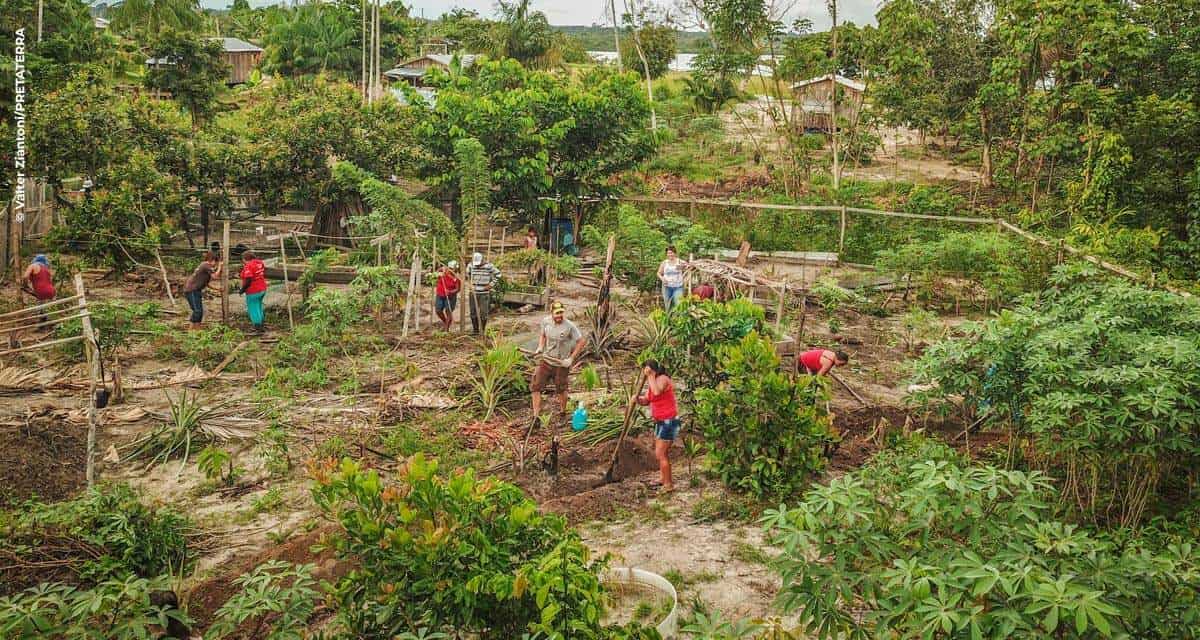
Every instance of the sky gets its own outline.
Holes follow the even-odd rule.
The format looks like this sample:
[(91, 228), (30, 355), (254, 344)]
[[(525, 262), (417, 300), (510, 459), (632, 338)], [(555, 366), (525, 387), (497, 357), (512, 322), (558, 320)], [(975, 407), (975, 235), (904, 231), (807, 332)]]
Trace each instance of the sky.
[[(535, 9), (544, 12), (552, 25), (576, 25), (607, 24), (605, 17), (608, 0), (531, 0), (531, 6)], [(475, 10), (485, 17), (494, 17), (495, 0), (408, 0), (414, 15), (433, 19), (452, 8), (459, 7)], [(788, 17), (788, 23), (802, 16), (812, 20), (815, 30), (827, 29), (830, 23), (825, 0), (775, 0), (776, 2), (793, 4), (793, 8)], [(879, 0), (839, 0), (839, 20), (852, 21), (860, 25), (874, 22), (873, 17)], [(207, 8), (223, 8), (231, 4), (233, 0), (201, 0), (201, 5)], [(251, 6), (260, 6), (277, 3), (271, 0), (250, 0)], [(656, 4), (669, 6), (674, 3), (660, 0)], [(622, 0), (617, 0), (618, 12), (621, 12)]]

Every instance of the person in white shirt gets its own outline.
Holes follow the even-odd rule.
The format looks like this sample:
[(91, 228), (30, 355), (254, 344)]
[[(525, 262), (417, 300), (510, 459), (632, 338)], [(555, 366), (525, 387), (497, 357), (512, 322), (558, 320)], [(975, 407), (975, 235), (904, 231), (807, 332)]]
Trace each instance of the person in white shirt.
[(674, 246), (668, 246), (666, 250), (666, 258), (660, 265), (658, 271), (658, 277), (662, 284), (662, 290), (664, 309), (669, 312), (675, 307), (682, 298), (684, 287), (684, 269), (685, 263), (679, 259)]

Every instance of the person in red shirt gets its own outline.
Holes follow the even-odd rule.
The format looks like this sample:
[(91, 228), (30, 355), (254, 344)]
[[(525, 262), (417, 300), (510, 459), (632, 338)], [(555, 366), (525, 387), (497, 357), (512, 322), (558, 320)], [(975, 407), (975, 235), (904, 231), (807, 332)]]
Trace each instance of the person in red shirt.
[(842, 351), (833, 351), (825, 349), (813, 349), (800, 354), (797, 358), (798, 365), (804, 368), (809, 375), (826, 375), (836, 366), (843, 366), (848, 363), (849, 355)]
[(268, 287), (265, 275), (265, 265), (252, 251), (246, 250), (242, 255), (243, 267), (240, 273), (242, 284), (240, 292), (245, 296), (247, 310), (254, 332), (262, 333), (265, 316), (263, 301)]
[(458, 266), (457, 261), (451, 260), (444, 267), (436, 282), (435, 295), (436, 293), (435, 311), (443, 326), (443, 330), (448, 332), (451, 328), (453, 315), (456, 305), (457, 294), (461, 289), (461, 281), (457, 276), (455, 272)]
[(668, 494), (674, 490), (669, 455), (669, 451), (677, 435), (680, 424), (673, 382), (662, 365), (654, 360), (648, 360), (643, 363), (643, 370), (648, 386), (647, 392), (636, 399), (639, 404), (649, 406), (652, 419), (655, 424), (655, 455), (659, 464), (661, 480), (661, 491)]
[(23, 290), (34, 295), (38, 302), (47, 302), (55, 298), (56, 292), (53, 282), (53, 276), (48, 259), (44, 254), (38, 254), (24, 272), (22, 283)]
[(695, 288), (692, 292), (699, 300), (710, 301), (715, 300), (715, 288), (709, 283), (706, 282)]

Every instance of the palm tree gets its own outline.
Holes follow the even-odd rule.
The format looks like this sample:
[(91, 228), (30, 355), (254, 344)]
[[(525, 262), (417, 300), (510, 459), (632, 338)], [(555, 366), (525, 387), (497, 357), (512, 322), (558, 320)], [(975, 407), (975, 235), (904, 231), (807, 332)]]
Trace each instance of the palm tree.
[(359, 37), (355, 17), (331, 5), (304, 5), (294, 11), (272, 27), (265, 40), (267, 67), (270, 71), (289, 76), (329, 73), (351, 78), (359, 69)]
[(497, 0), (500, 19), (493, 27), (490, 34), (488, 52), (490, 56), (498, 59), (511, 58), (530, 68), (547, 68), (561, 65), (561, 56), (555, 45), (555, 34), (543, 12), (529, 10), (529, 0)]
[(165, 28), (177, 31), (190, 31), (198, 29), (203, 22), (199, 7), (198, 0), (122, 0), (111, 8), (112, 19), (111, 26), (115, 31), (128, 35), (141, 31), (148, 41), (156, 39)]

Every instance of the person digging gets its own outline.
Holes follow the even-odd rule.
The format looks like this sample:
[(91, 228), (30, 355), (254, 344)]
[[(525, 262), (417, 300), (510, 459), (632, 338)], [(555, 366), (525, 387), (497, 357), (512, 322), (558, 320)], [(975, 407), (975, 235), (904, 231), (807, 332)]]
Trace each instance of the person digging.
[(849, 356), (843, 351), (835, 351), (824, 349), (812, 349), (797, 356), (797, 364), (805, 370), (809, 375), (822, 376), (828, 375), (835, 366), (845, 366), (848, 362)]
[(542, 392), (549, 381), (553, 379), (559, 400), (560, 415), (565, 417), (567, 413), (569, 371), (588, 342), (577, 326), (569, 320), (565, 319), (565, 306), (560, 302), (554, 302), (551, 307), (551, 315), (543, 320), (540, 331), (538, 346), (533, 355), (541, 358), (534, 372), (531, 386), (533, 417), (537, 420), (541, 409)]

